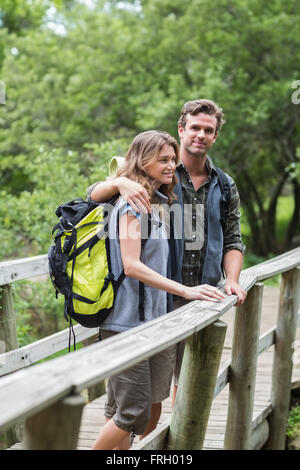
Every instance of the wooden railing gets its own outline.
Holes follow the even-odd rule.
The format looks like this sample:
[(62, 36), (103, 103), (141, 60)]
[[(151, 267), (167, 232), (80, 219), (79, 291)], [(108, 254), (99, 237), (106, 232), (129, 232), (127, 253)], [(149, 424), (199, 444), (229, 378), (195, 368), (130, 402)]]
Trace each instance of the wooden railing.
[[(170, 422), (163, 424), (138, 444), (133, 449), (202, 449), (212, 401), (229, 382), (230, 389), (226, 432), (224, 445), (225, 449), (248, 449), (255, 448), (284, 449), (286, 420), (289, 406), (293, 346), (297, 324), (300, 324), (298, 312), (300, 288), (300, 247), (273, 259), (243, 271), (240, 277), (240, 284), (249, 293), (244, 306), (237, 307), (231, 361), (218, 372), (227, 325), (219, 318), (236, 303), (236, 296), (231, 296), (217, 304), (201, 301), (194, 301), (179, 309), (155, 320), (106, 340), (44, 363), (33, 365), (37, 361), (65, 348), (68, 340), (68, 329), (21, 348), (17, 346), (11, 287), (12, 282), (48, 273), (47, 256), (37, 257), (0, 263), (0, 343), (7, 348), (0, 356), (0, 432), (11, 431), (21, 419), (24, 423), (24, 449), (76, 449), (82, 410), (85, 402), (81, 395), (82, 391), (97, 385), (106, 378), (186, 338), (185, 353), (176, 401)], [(257, 356), (275, 343), (273, 367), (272, 397), (269, 405), (253, 418), (253, 411)], [(263, 286), (261, 282), (280, 273), (282, 277), (277, 325), (259, 338), (260, 315)], [(85, 329), (77, 325), (75, 331), (78, 340), (87, 340), (98, 332), (94, 329)], [(196, 405), (190, 406), (192, 400)]]

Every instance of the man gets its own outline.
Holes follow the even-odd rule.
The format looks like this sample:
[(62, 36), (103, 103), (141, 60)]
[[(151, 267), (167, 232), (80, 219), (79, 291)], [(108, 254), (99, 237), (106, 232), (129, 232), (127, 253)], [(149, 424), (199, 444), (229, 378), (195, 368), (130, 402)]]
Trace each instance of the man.
[[(207, 153), (214, 143), (224, 122), (222, 110), (213, 102), (208, 100), (198, 100), (185, 103), (178, 122), (178, 131), (180, 139), (180, 156), (181, 162), (177, 170), (180, 180), (183, 197), (184, 207), (192, 204), (192, 212), (195, 216), (198, 203), (203, 205), (204, 211), (204, 223), (201, 228), (203, 233), (196, 232), (195, 246), (200, 244), (200, 249), (196, 251), (190, 249), (184, 251), (182, 273), (184, 281), (190, 284), (202, 282), (215, 283), (220, 280), (218, 267), (214, 266), (215, 272), (208, 273), (209, 267), (207, 262), (210, 240), (208, 240), (209, 222), (209, 213), (207, 205), (213, 186), (217, 186), (217, 177), (215, 169)], [(235, 294), (238, 298), (238, 304), (244, 302), (246, 295), (245, 291), (239, 286), (239, 276), (242, 266), (244, 247), (241, 237), (240, 228), (239, 195), (234, 181), (229, 177), (231, 193), (229, 212), (226, 224), (225, 233), (220, 232), (220, 222), (213, 230), (219, 230), (219, 235), (224, 241), (218, 246), (219, 251), (212, 254), (214, 259), (219, 256), (223, 257), (223, 264), (226, 277), (225, 292), (229, 295)], [(214, 199), (219, 199), (220, 195), (216, 195)], [(202, 236), (203, 240), (199, 240)]]
[[(220, 204), (222, 197), (217, 172), (209, 156), (208, 152), (216, 140), (224, 122), (222, 109), (217, 106), (213, 101), (202, 99), (188, 102), (183, 105), (178, 123), (178, 132), (180, 140), (180, 162), (176, 171), (178, 182), (174, 190), (177, 200), (184, 212), (184, 235), (175, 241), (176, 258), (182, 275), (182, 279), (176, 279), (189, 286), (193, 286), (205, 283), (213, 285), (217, 285), (222, 279), (222, 265), (225, 273), (225, 283), (224, 290), (227, 295), (237, 295), (237, 304), (244, 303), (247, 294), (239, 285), (239, 277), (242, 266), (244, 247), (241, 237), (240, 227), (239, 196), (235, 182), (227, 175), (230, 186), (230, 204), (225, 229), (220, 223)], [(111, 181), (94, 185), (90, 189), (91, 198), (97, 201), (108, 200), (119, 192), (132, 206), (136, 210), (151, 211), (149, 199), (142, 186), (125, 178), (117, 178)], [(184, 341), (178, 345), (177, 363), (175, 373), (175, 396), (184, 347)], [(174, 298), (174, 309), (183, 305), (182, 300)]]
[[(229, 295), (236, 294), (238, 304), (244, 303), (247, 294), (239, 285), (239, 277), (242, 266), (244, 247), (242, 242), (240, 228), (239, 195), (234, 181), (229, 177), (230, 187), (230, 204), (225, 231), (221, 227), (219, 214), (220, 200), (221, 195), (215, 168), (207, 153), (214, 143), (224, 122), (222, 110), (213, 102), (209, 100), (196, 100), (184, 104), (178, 123), (178, 130), (180, 141), (180, 156), (181, 162), (177, 169), (177, 174), (180, 181), (180, 188), (175, 191), (179, 199), (182, 198), (184, 209), (191, 206), (194, 240), (187, 245), (185, 229), (185, 248), (183, 253), (182, 270), (182, 282), (186, 285), (196, 285), (202, 283), (217, 285), (222, 278), (222, 263), (225, 274), (225, 293)], [(173, 404), (175, 398), (184, 349), (183, 343), (179, 343), (177, 350), (177, 358), (174, 379), (174, 391)], [(195, 230), (196, 226), (197, 211), (198, 207), (203, 208), (203, 222), (200, 226), (200, 230)], [(174, 308), (182, 306), (183, 302), (179, 299), (175, 299)]]

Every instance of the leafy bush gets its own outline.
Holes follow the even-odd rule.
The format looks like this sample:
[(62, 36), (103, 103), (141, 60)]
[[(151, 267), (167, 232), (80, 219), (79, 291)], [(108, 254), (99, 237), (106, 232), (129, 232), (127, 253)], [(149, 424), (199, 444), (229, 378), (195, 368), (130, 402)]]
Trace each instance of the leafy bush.
[(290, 440), (294, 439), (299, 433), (300, 435), (300, 405), (293, 407), (292, 408), (289, 415), (287, 428), (286, 433), (287, 438)]
[(63, 314), (64, 310), (63, 297), (59, 296), (56, 300), (54, 289), (49, 279), (42, 281), (41, 280), (35, 281), (20, 281), (13, 284), (14, 307), (16, 315), (18, 340), (20, 346), (26, 345), (36, 340), (47, 336), (67, 327), (67, 323), (64, 319)]
[(86, 144), (84, 152), (66, 151), (62, 149), (45, 150), (42, 146), (29, 162), (24, 163), (23, 170), (30, 180), (31, 190), (25, 189), (19, 193), (11, 193), (6, 190), (0, 191), (0, 199), (6, 203), (0, 205), (0, 218), (1, 222), (0, 229), (0, 260), (15, 257), (22, 257), (46, 253), (51, 243), (51, 230), (58, 220), (55, 214), (56, 208), (61, 204), (77, 197), (85, 198), (87, 194), (87, 188), (95, 181), (104, 180), (108, 173), (108, 163), (112, 156), (125, 153), (129, 142), (125, 140), (116, 140), (97, 144)]

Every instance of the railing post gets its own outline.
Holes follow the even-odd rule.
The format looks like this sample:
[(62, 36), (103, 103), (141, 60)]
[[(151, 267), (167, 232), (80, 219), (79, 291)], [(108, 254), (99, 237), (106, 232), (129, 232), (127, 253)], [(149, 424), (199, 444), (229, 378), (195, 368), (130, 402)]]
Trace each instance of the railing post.
[(26, 420), (24, 436), (24, 446), (26, 450), (76, 450), (81, 420), (82, 412), (85, 401), (81, 395), (72, 395), (41, 411)]
[[(18, 344), (16, 324), (16, 319), (14, 310), (13, 306), (12, 285), (5, 285), (0, 287), (0, 354), (6, 352), (13, 350), (18, 348)], [(6, 446), (10, 447), (17, 442), (21, 440), (21, 429), (19, 423), (12, 428), (6, 431)]]
[(275, 346), (273, 362), (272, 381), (272, 389), (271, 398), (273, 409), (269, 419), (269, 439), (265, 447), (267, 450), (284, 450), (286, 437), (285, 435), (290, 401), (290, 388), (293, 364), (292, 365), (293, 343), (295, 339), (297, 320), (297, 314), (299, 305), (300, 287), (300, 269), (299, 267), (282, 274), (279, 305), (275, 341)]
[[(100, 397), (106, 393), (106, 390), (105, 381), (102, 381), (92, 386), (87, 389), (88, 397), (88, 401), (91, 402), (97, 398)], [(98, 341), (99, 341), (99, 339), (97, 335), (96, 335), (92, 337), (82, 341), (82, 342), (85, 348), (86, 347)]]
[(2, 351), (2, 347), (0, 352), (6, 352), (18, 348), (17, 332), (16, 327), (16, 321), (15, 314), (13, 306), (12, 287), (11, 285), (0, 286), (0, 340), (2, 343), (4, 351)]
[(231, 370), (230, 375), (228, 415), (224, 443), (224, 449), (231, 450), (245, 450), (250, 449), (250, 442), (252, 427), (252, 419), (254, 400), (258, 346), (263, 288), (263, 283), (257, 283), (248, 293), (245, 303), (236, 308), (236, 313), (232, 351)]
[(181, 371), (175, 405), (170, 426), (167, 448), (171, 450), (175, 449), (198, 450), (202, 449), (203, 445), (217, 377), (227, 326), (223, 321), (217, 321), (216, 322), (188, 338), (186, 341), (185, 351)]

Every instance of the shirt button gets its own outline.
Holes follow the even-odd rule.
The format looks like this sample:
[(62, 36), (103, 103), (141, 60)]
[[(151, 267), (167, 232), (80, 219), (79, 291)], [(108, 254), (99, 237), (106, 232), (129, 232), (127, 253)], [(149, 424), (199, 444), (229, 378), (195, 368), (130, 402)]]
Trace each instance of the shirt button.
[(191, 277), (193, 274), (193, 272), (190, 272)]
[(197, 201), (197, 197), (194, 197), (194, 200)]
[(195, 256), (195, 254), (192, 254), (193, 259)]

